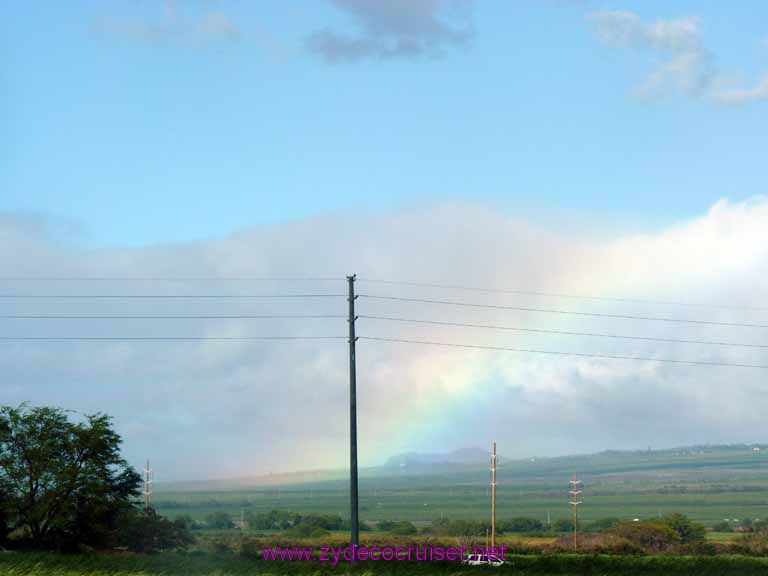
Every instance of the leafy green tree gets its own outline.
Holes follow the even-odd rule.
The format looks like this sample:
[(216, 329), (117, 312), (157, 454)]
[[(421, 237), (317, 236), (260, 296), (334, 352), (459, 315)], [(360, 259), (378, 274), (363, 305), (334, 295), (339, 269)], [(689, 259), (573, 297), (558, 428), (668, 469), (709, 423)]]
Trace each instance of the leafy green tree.
[(206, 525), (210, 528), (215, 529), (229, 529), (235, 527), (231, 517), (228, 513), (222, 511), (218, 511), (207, 515), (205, 518)]
[(5, 544), (10, 527), (11, 499), (9, 494), (0, 486), (0, 545)]
[(186, 514), (179, 514), (174, 517), (173, 522), (179, 529), (188, 530), (193, 529), (194, 523), (192, 517)]
[(681, 543), (686, 544), (705, 541), (706, 535), (706, 530), (703, 525), (692, 521), (684, 515), (678, 513), (674, 513), (661, 517), (660, 522), (665, 525), (668, 526), (677, 533), (680, 538)]
[(602, 532), (611, 529), (617, 525), (622, 521), (618, 518), (614, 517), (606, 517), (590, 522), (584, 526), (584, 530), (590, 532)]
[(417, 533), (417, 529), (415, 525), (410, 522), (406, 521), (400, 521), (394, 523), (394, 525), (390, 528), (389, 533), (397, 535), (413, 535)]
[(713, 526), (713, 531), (718, 532), (733, 532), (733, 528), (729, 521), (720, 521)]
[(554, 521), (551, 526), (551, 530), (555, 532), (573, 532), (573, 521), (568, 518), (562, 518)]
[(534, 519), (521, 517), (500, 521), (496, 529), (501, 533), (516, 533), (539, 532), (544, 530), (544, 526), (541, 521)]
[(609, 533), (623, 538), (649, 552), (660, 552), (668, 549), (681, 543), (681, 539), (677, 532), (667, 525), (657, 521), (644, 521), (642, 522), (623, 522), (611, 529)]
[(139, 512), (134, 510), (126, 512), (120, 519), (118, 535), (118, 544), (126, 547), (131, 551), (143, 553), (151, 553), (185, 548), (195, 541), (187, 528), (176, 522), (158, 515), (153, 508)]
[(114, 535), (118, 517), (133, 507), (132, 501), (138, 496), (141, 478), (120, 455), (121, 437), (113, 430), (111, 418), (102, 414), (86, 415), (81, 422), (70, 422), (64, 410), (51, 407), (31, 408), (24, 404), (17, 408), (0, 407), (0, 492), (6, 495), (4, 508), (12, 529), (20, 529), (27, 533), (32, 544), (37, 547), (71, 548), (84, 544), (94, 546), (107, 545)]

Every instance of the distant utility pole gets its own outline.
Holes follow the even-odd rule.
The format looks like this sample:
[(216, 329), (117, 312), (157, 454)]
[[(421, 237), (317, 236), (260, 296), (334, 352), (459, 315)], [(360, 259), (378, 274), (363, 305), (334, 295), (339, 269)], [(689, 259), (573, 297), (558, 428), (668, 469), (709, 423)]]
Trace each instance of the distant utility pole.
[(152, 481), (151, 478), (151, 471), (149, 460), (147, 460), (145, 471), (144, 488), (144, 497), (145, 511), (148, 511), (150, 509), (151, 499), (151, 490), (150, 485)]
[(496, 465), (497, 461), (496, 448), (496, 442), (493, 442), (492, 446), (491, 469), (491, 547), (495, 547), (496, 521)]
[(351, 509), (350, 517), (351, 535), (351, 543), (353, 547), (359, 545), (358, 502), (358, 483), (356, 405), (356, 368), (355, 347), (357, 338), (355, 334), (355, 323), (357, 319), (354, 308), (356, 297), (354, 290), (356, 275), (347, 276), (349, 296), (348, 294), (349, 312), (348, 322), (349, 327), (350, 407), (350, 487)]
[(574, 475), (572, 480), (569, 481), (570, 487), (569, 494), (571, 495), (571, 499), (570, 503), (573, 507), (573, 542), (574, 550), (577, 550), (577, 539), (578, 517), (578, 507), (582, 502), (577, 497), (583, 492), (580, 489), (581, 481), (576, 480), (576, 475)]

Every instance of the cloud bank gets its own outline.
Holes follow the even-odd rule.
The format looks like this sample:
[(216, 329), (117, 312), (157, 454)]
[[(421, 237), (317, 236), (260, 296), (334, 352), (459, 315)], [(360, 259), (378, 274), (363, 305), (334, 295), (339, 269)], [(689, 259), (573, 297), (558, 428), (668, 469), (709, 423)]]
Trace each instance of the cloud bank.
[(305, 40), (307, 49), (330, 62), (346, 62), (368, 59), (388, 60), (393, 59), (410, 59), (422, 57), (439, 57), (448, 50), (465, 46), (470, 42), (474, 34), (471, 22), (472, 0), (394, 0), (383, 2), (376, 0), (330, 0), (334, 7), (343, 13), (352, 21), (354, 32), (350, 34), (328, 28), (314, 33)]
[[(0, 281), (1, 293), (144, 294), (333, 293), (340, 297), (308, 299), (92, 300), (2, 299), (3, 314), (114, 315), (183, 315), (346, 314), (344, 273), (359, 273), (358, 293), (591, 312), (768, 324), (764, 296), (768, 291), (768, 200), (734, 203), (720, 202), (701, 216), (660, 231), (607, 238), (561, 232), (473, 205), (445, 206), (351, 222), (342, 218), (315, 219), (257, 228), (225, 239), (181, 245), (80, 252), (47, 237), (38, 221), (10, 216), (0, 219), (0, 259), (5, 276), (197, 276), (316, 275), (338, 277), (337, 281), (276, 280), (180, 281)], [(764, 369), (694, 366), (478, 350), (361, 340), (357, 349), (361, 463), (374, 465), (403, 450), (435, 451), (497, 440), (509, 456), (549, 455), (607, 449), (758, 440), (768, 403)], [(137, 466), (150, 457), (160, 480), (346, 466), (348, 369), (345, 340), (300, 341), (2, 342), (0, 349), (0, 404), (35, 403), (114, 414), (129, 457)], [(532, 332), (413, 324), (360, 318), (358, 335), (508, 347), (768, 365), (768, 349), (580, 337)], [(554, 330), (767, 344), (767, 329), (682, 324), (374, 300), (360, 297), (357, 314)], [(344, 318), (323, 319), (57, 320), (3, 319), (1, 336), (345, 336), (347, 327)], [(364, 279), (398, 279), (567, 294), (764, 307), (760, 310), (711, 308), (398, 286), (368, 282)]]

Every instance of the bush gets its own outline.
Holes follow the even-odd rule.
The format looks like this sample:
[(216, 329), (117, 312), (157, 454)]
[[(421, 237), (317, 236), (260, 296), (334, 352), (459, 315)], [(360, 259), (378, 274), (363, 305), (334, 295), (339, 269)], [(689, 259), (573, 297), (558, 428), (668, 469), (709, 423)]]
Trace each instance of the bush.
[(761, 532), (759, 533), (748, 533), (736, 540), (732, 545), (736, 552), (742, 554), (760, 556), (768, 556), (768, 532)]
[(713, 526), (713, 531), (718, 532), (733, 532), (733, 528), (728, 521), (720, 521)]
[(681, 543), (681, 539), (678, 533), (667, 525), (659, 522), (643, 521), (645, 522), (623, 522), (608, 531), (608, 533), (623, 538), (649, 552), (658, 552), (665, 551)]
[(706, 537), (706, 530), (703, 525), (692, 521), (687, 517), (681, 514), (676, 513), (664, 516), (660, 520), (660, 522), (674, 530), (678, 535), (682, 543), (685, 544), (696, 542), (703, 542)]
[(413, 535), (417, 533), (415, 525), (410, 522), (406, 521), (401, 521), (399, 522), (395, 522), (394, 525), (390, 528), (389, 532), (396, 535), (400, 535), (404, 536)]
[(507, 520), (503, 520), (497, 524), (497, 532), (501, 534), (508, 533), (523, 533), (540, 532), (544, 530), (544, 525), (541, 521), (534, 519), (522, 517), (518, 517)]
[(222, 511), (218, 511), (207, 515), (205, 518), (206, 525), (210, 528), (215, 529), (229, 529), (235, 527), (229, 514)]
[(614, 517), (605, 517), (607, 518), (602, 518), (589, 523), (584, 526), (584, 531), (591, 532), (602, 532), (610, 529), (618, 525), (622, 521), (618, 518)]
[[(583, 554), (637, 555), (644, 552), (643, 548), (625, 538), (612, 534), (578, 533), (576, 544), (578, 553)], [(555, 543), (549, 547), (549, 552), (569, 553), (573, 553), (574, 549), (572, 535), (563, 535), (557, 539)]]
[(159, 515), (151, 508), (147, 511), (126, 513), (121, 519), (118, 525), (117, 540), (119, 545), (124, 546), (133, 552), (150, 553), (171, 550), (184, 549), (195, 541), (186, 528)]

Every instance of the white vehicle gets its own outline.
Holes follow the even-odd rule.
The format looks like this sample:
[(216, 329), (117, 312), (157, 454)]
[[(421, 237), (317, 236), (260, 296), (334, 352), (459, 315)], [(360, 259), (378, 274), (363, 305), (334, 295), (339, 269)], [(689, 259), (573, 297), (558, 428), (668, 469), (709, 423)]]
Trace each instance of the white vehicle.
[(462, 559), (462, 563), (469, 565), (487, 565), (500, 566), (506, 563), (497, 557), (490, 559), (484, 554), (469, 554)]

